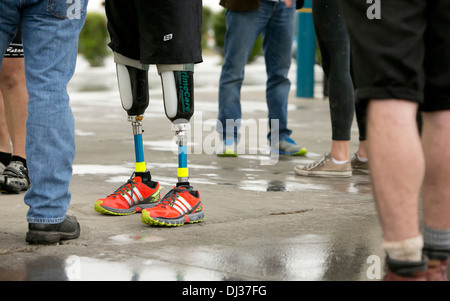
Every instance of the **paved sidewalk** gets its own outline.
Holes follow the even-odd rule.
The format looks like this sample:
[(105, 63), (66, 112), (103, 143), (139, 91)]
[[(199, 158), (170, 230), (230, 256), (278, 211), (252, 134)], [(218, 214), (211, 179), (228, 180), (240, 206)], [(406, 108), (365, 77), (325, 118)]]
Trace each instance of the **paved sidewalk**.
[[(114, 65), (92, 69), (81, 59), (69, 88), (76, 125), (77, 150), (71, 187), (73, 199), (68, 213), (78, 216), (82, 232), (80, 238), (57, 245), (43, 246), (28, 245), (25, 241), (27, 208), (23, 201), (23, 195), (0, 195), (0, 280), (268, 280), (371, 280), (379, 275), (370, 273), (382, 270), (381, 234), (368, 176), (357, 175), (342, 179), (323, 179), (296, 176), (292, 168), (298, 164), (312, 162), (330, 149), (331, 131), (328, 102), (321, 99), (300, 99), (295, 97), (295, 67), (291, 72), (293, 84), (289, 107), (289, 125), (293, 132), (292, 138), (310, 151), (306, 157), (280, 157), (276, 164), (269, 165), (265, 138), (256, 143), (247, 136), (242, 143), (246, 150), (236, 158), (221, 158), (209, 153), (215, 136), (214, 128), (217, 111), (217, 86), (220, 67), (218, 58), (206, 57), (204, 63), (196, 67), (195, 117), (191, 121), (192, 132), (188, 160), (191, 184), (201, 192), (206, 218), (202, 223), (173, 228), (151, 227), (141, 222), (139, 214), (122, 217), (99, 215), (93, 208), (96, 200), (112, 192), (130, 177), (134, 167), (134, 150), (131, 126), (120, 103)], [(165, 116), (159, 79), (154, 68), (150, 72), (150, 105), (144, 120), (145, 157), (154, 179), (160, 181), (165, 195), (176, 182), (177, 155), (173, 151), (175, 144), (170, 122)], [(267, 112), (264, 88), (264, 65), (259, 61), (249, 67), (242, 93), (243, 121), (248, 130), (264, 138), (267, 128)], [(358, 134), (355, 122), (352, 133), (351, 152), (356, 151)]]

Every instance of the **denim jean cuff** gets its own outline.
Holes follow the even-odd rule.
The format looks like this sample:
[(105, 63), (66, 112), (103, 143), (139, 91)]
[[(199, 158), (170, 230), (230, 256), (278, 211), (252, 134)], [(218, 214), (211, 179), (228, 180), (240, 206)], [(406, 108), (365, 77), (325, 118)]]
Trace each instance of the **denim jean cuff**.
[(28, 223), (34, 223), (51, 224), (57, 224), (63, 222), (66, 218), (66, 216), (59, 218), (27, 218)]

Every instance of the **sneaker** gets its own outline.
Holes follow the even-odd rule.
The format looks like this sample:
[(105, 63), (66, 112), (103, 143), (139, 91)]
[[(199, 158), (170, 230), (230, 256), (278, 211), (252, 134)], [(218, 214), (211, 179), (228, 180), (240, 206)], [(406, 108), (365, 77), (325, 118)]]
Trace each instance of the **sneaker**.
[(382, 279), (385, 281), (426, 281), (427, 269), (427, 261), (428, 260), (424, 259), (420, 262), (409, 262), (394, 260), (387, 257), (386, 260), (387, 271), (385, 277)]
[(447, 273), (448, 263), (448, 259), (446, 260), (432, 260), (430, 259), (428, 263), (428, 269), (427, 274), (426, 276), (428, 281), (448, 281)]
[(29, 223), (28, 227), (29, 231), (27, 233), (26, 238), (26, 242), (33, 244), (46, 244), (57, 243), (63, 240), (68, 240), (78, 238), (80, 234), (80, 226), (75, 217), (73, 216), (67, 215), (65, 220), (58, 224)]
[(153, 208), (143, 210), (141, 219), (143, 223), (156, 226), (180, 226), (186, 223), (194, 223), (204, 221), (204, 215), (202, 203), (200, 199), (200, 193), (192, 188), (191, 186), (178, 186), (169, 191), (159, 203)]
[(432, 250), (428, 248), (424, 248), (423, 252), (428, 258), (428, 262), (427, 281), (448, 281), (447, 273), (449, 254), (449, 250)]
[(105, 198), (100, 199), (95, 202), (94, 208), (98, 213), (113, 215), (129, 215), (137, 212), (141, 212), (143, 208), (150, 208), (156, 205), (156, 204), (160, 199), (160, 186), (158, 182), (150, 181), (146, 184), (143, 183), (141, 177), (137, 176), (131, 178), (123, 185), (116, 190), (116, 191)]
[(355, 153), (353, 158), (351, 160), (351, 166), (354, 174), (361, 174), (368, 175), (369, 173), (369, 169), (368, 162), (363, 162), (358, 159), (357, 153)]
[(349, 177), (352, 175), (352, 171), (350, 161), (343, 164), (335, 164), (332, 159), (331, 154), (327, 153), (319, 160), (307, 165), (301, 165), (294, 167), (294, 170), (297, 175), (305, 176), (328, 177)]
[(3, 172), (6, 168), (6, 167), (1, 161), (0, 164), (0, 174), (1, 176)]
[(300, 156), (304, 156), (307, 152), (306, 148), (301, 147), (296, 144), (290, 137), (287, 138), (279, 142), (274, 146), (271, 149), (271, 151), (282, 155)]
[(30, 182), (27, 169), (22, 162), (18, 161), (11, 161), (9, 165), (8, 165), (0, 176), (0, 188), (2, 192), (11, 193), (19, 193), (22, 191), (26, 191), (30, 186)]
[(217, 155), (221, 157), (235, 157), (237, 156), (236, 149), (236, 144), (234, 140), (235, 139), (225, 139), (221, 144), (217, 152)]

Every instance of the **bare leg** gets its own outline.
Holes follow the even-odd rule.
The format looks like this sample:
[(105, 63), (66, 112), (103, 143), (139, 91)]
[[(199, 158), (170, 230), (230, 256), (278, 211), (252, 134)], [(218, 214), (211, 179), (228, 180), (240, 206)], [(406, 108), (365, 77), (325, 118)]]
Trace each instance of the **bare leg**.
[(0, 88), (2, 92), (4, 100), (4, 105), (6, 120), (13, 147), (13, 154), (26, 159), (25, 148), (26, 120), (28, 113), (27, 108), (28, 96), (25, 83), (24, 64), (24, 58), (5, 58), (2, 64), (2, 68), (0, 76)]
[(332, 157), (336, 160), (341, 161), (348, 161), (349, 159), (349, 141), (340, 141), (334, 140), (333, 139), (330, 153)]
[(0, 94), (0, 152), (9, 153), (11, 153), (10, 139), (6, 121), (6, 116), (4, 108), (4, 103), (1, 91)]
[(359, 142), (358, 151), (357, 149), (357, 154), (359, 157), (360, 158), (367, 158), (367, 141), (365, 140), (360, 140)]
[(450, 190), (448, 186), (450, 182), (450, 122), (450, 111), (441, 111), (430, 113), (423, 113), (423, 118), (422, 139), (426, 165), (426, 175), (423, 188), (424, 198), (424, 217), (426, 226), (436, 229), (445, 230), (450, 229)]
[(391, 99), (389, 100), (373, 100), (369, 102), (368, 117), (368, 154), (374, 193), (385, 238), (386, 241), (401, 241), (419, 236), (418, 204), (420, 191), (425, 171), (425, 163), (416, 120), (417, 104), (408, 101)]

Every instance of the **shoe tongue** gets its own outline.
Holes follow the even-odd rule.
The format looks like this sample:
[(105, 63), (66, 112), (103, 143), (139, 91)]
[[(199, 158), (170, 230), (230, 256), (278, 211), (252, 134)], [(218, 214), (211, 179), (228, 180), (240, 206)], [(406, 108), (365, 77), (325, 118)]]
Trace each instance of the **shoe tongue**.
[(133, 181), (136, 183), (141, 183), (142, 181), (141, 177), (137, 176), (134, 178), (133, 177)]

